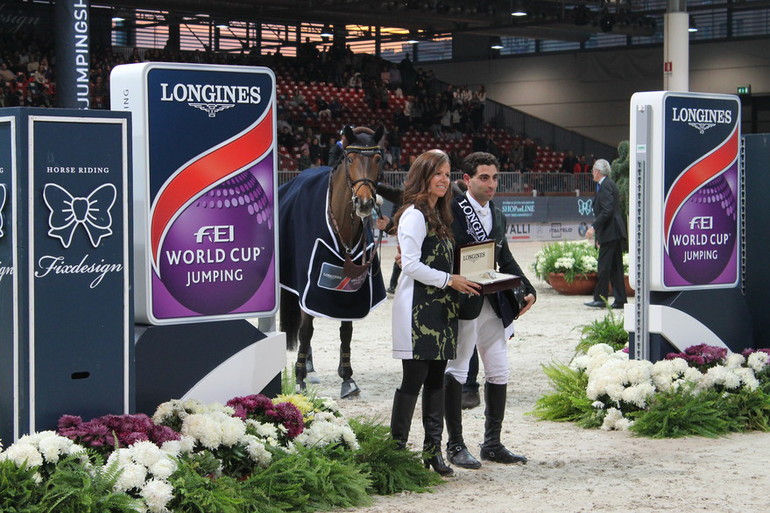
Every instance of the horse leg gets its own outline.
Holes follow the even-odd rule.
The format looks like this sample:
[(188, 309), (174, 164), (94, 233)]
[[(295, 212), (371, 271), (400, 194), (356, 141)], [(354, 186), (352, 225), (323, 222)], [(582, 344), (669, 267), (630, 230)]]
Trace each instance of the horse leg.
[(309, 346), (306, 359), (306, 365), (307, 379), (309, 383), (314, 384), (320, 384), (320, 379), (317, 373), (314, 368), (313, 358), (312, 347)]
[(307, 376), (307, 360), (310, 349), (310, 343), (313, 332), (313, 317), (302, 312), (298, 333), (299, 344), (297, 356), (297, 360), (295, 364), (295, 375), (298, 392), (306, 389), (305, 379)]
[(353, 371), (350, 361), (350, 351), (352, 336), (352, 321), (342, 321), (340, 328), (340, 361), (338, 369), (338, 374), (343, 380), (341, 387), (341, 398), (350, 398), (360, 395), (360, 390), (355, 382), (352, 378)]

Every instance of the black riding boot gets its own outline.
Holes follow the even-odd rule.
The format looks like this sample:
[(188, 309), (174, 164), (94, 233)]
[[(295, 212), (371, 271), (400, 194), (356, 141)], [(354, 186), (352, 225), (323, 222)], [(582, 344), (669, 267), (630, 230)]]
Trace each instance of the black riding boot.
[(484, 442), (481, 446), (480, 457), (483, 460), (487, 460), (499, 463), (510, 464), (518, 463), (527, 464), (527, 458), (523, 456), (517, 455), (508, 450), (500, 441), (500, 436), (505, 410), (507, 385), (485, 383), (485, 402), (486, 406), (485, 413), (485, 438)]
[(442, 388), (434, 389), (423, 388), (422, 403), (422, 417), (425, 436), (423, 449), (424, 453), (424, 463), (426, 468), (432, 467), (434, 471), (443, 476), (448, 476), (453, 474), (453, 469), (447, 465), (444, 461), (441, 450), (441, 443), (443, 431), (444, 415), (444, 400)]
[(459, 467), (471, 469), (477, 469), (481, 467), (481, 463), (469, 452), (463, 440), (462, 427), (462, 396), (463, 386), (450, 374), (445, 374), (444, 379), (444, 393), (445, 417), (448, 437), (447, 448), (447, 455), (449, 462)]
[(399, 448), (404, 449), (407, 443), (414, 411), (418, 396), (406, 394), (397, 389), (394, 395), (390, 428), (393, 439), (396, 440)]

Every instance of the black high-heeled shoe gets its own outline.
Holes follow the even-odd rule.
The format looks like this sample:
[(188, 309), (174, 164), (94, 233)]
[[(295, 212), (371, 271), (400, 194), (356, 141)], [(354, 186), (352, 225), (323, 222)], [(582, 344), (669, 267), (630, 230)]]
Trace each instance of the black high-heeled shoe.
[(453, 470), (450, 466), (446, 464), (440, 452), (438, 452), (428, 457), (424, 458), (423, 462), (426, 469), (431, 468), (436, 472), (442, 476), (449, 476), (453, 475)]

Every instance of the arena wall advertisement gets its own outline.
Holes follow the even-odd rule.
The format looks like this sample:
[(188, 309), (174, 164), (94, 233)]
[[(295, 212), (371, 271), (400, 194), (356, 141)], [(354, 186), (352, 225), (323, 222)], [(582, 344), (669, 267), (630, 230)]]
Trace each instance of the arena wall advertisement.
[[(580, 197), (574, 196), (565, 197), (561, 196), (528, 197), (496, 196), (493, 201), (497, 207), (501, 209), (506, 218), (507, 224), (506, 232), (509, 242), (530, 241), (547, 241), (576, 240), (585, 238), (586, 232), (593, 221), (593, 197), (587, 196)], [(384, 236), (383, 244), (398, 244), (395, 236)], [(391, 206), (387, 205), (382, 208), (382, 212), (390, 212)]]
[(115, 67), (111, 76), (111, 110), (132, 111), (134, 123), (136, 303), (137, 322), (160, 325), (272, 315), (277, 310), (276, 201), (275, 76), (268, 68), (157, 63), (142, 63)]

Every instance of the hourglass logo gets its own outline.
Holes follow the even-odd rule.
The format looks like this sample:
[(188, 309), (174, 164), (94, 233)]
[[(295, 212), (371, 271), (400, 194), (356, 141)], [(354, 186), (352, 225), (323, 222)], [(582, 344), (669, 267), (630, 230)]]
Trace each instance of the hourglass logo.
[(97, 188), (86, 197), (75, 197), (58, 184), (48, 183), (45, 187), (43, 192), (44, 200), (50, 211), (48, 235), (60, 240), (65, 249), (71, 245), (74, 233), (79, 226), (83, 227), (93, 247), (97, 247), (102, 239), (113, 234), (111, 227), (112, 221), (110, 210), (115, 202), (117, 194), (116, 187), (112, 184), (105, 184)]

